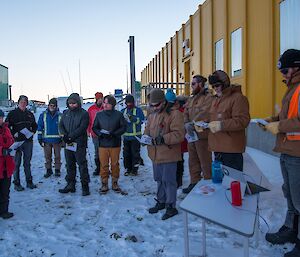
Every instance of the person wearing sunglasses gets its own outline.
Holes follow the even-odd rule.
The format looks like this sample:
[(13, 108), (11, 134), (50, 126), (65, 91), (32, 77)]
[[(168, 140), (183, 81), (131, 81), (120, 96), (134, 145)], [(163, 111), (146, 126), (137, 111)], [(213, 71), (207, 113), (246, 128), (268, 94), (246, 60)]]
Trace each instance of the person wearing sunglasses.
[(300, 256), (300, 223), (299, 219), (300, 207), (300, 122), (300, 50), (292, 49), (287, 49), (280, 57), (278, 63), (278, 68), (282, 75), (286, 87), (286, 91), (282, 99), (282, 107), (280, 113), (274, 117), (265, 119), (270, 123), (265, 126), (266, 130), (276, 135), (276, 143), (274, 151), (281, 153), (280, 158), (280, 162), (283, 179), (283, 193), (287, 201), (287, 210), (284, 225), (280, 228), (278, 232), (266, 234), (266, 240), (272, 244), (296, 243), (294, 249), (283, 256), (288, 257), (293, 257)]
[(53, 174), (52, 167), (52, 151), (54, 151), (54, 156), (55, 176), (58, 177), (60, 176), (61, 160), (61, 146), (62, 140), (59, 131), (58, 126), (62, 115), (57, 106), (57, 98), (53, 98), (49, 100), (48, 108), (44, 112), (40, 114), (38, 121), (38, 127), (37, 131), (38, 137), (38, 141), (40, 145), (44, 150), (45, 164), (46, 172), (44, 176), (45, 178), (49, 178)]
[(150, 91), (150, 97), (149, 101), (153, 111), (149, 116), (144, 133), (146, 135), (152, 137), (152, 145), (148, 145), (148, 153), (153, 165), (153, 173), (154, 179), (157, 183), (157, 197), (155, 206), (148, 210), (151, 215), (166, 208), (166, 212), (162, 217), (162, 221), (172, 217), (178, 213), (176, 208), (177, 186), (176, 178), (177, 166), (177, 162), (181, 160), (181, 143), (184, 139), (184, 130), (183, 115), (177, 108), (173, 108), (173, 103), (168, 104), (166, 100), (164, 92), (160, 89), (156, 88)]
[(216, 92), (216, 95), (209, 111), (209, 117), (210, 121), (208, 125), (210, 132), (208, 136), (208, 141), (209, 149), (214, 152), (215, 159), (225, 165), (241, 171), (243, 170), (243, 157), (242, 153), (245, 152), (246, 144), (246, 136), (245, 131), (250, 121), (249, 106), (247, 97), (242, 94), (241, 85), (231, 85), (229, 77), (223, 70), (218, 70), (209, 75), (209, 82)]
[(190, 185), (182, 190), (183, 193), (188, 194), (193, 188), (202, 178), (207, 179), (211, 179), (211, 169), (212, 155), (208, 148), (208, 130), (203, 130), (196, 133), (193, 121), (203, 121), (207, 122), (209, 119), (209, 111), (213, 98), (205, 86), (207, 79), (200, 75), (195, 75), (192, 80), (191, 84), (192, 90), (192, 96), (188, 100), (184, 113), (184, 120), (186, 132), (189, 134), (197, 133), (198, 139), (197, 141), (188, 143), (189, 161)]

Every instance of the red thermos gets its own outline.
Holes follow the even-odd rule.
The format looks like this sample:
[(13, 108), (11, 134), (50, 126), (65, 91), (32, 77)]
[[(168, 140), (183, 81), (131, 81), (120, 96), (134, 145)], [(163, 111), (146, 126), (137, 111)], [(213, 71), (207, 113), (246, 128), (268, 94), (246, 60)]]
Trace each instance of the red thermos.
[(231, 188), (230, 186), (231, 191), (232, 201), (232, 205), (237, 206), (241, 206), (242, 204), (241, 190), (240, 183), (239, 181), (232, 181), (231, 184)]

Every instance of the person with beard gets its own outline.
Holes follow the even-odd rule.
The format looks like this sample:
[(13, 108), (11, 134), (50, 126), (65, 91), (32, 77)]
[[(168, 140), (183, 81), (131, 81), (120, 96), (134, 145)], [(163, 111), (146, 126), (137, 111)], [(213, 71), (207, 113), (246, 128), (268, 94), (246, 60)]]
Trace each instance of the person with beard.
[(121, 138), (122, 134), (126, 131), (127, 124), (125, 119), (123, 115), (120, 111), (115, 110), (116, 103), (116, 99), (111, 95), (104, 96), (104, 110), (96, 114), (95, 120), (92, 128), (95, 133), (99, 139), (99, 147), (100, 169), (100, 173), (102, 185), (99, 191), (100, 194), (105, 194), (109, 191), (108, 182), (109, 176), (111, 173), (112, 181), (112, 188), (115, 192), (119, 193), (123, 192), (119, 186), (118, 181), (120, 173), (119, 160), (120, 153), (121, 147)]
[(188, 187), (182, 190), (183, 193), (188, 194), (193, 188), (202, 178), (207, 179), (211, 179), (211, 170), (212, 156), (211, 151), (208, 150), (208, 131), (201, 129), (199, 126), (196, 132), (195, 130), (194, 121), (202, 121), (207, 122), (209, 119), (209, 111), (213, 98), (205, 86), (207, 79), (200, 75), (195, 75), (192, 80), (191, 84), (192, 90), (192, 96), (188, 100), (184, 112), (184, 121), (185, 125), (186, 133), (192, 136), (195, 133), (197, 133), (198, 140), (193, 142), (188, 143), (189, 161), (190, 183)]
[(53, 173), (52, 168), (52, 149), (54, 152), (54, 156), (55, 176), (58, 177), (60, 176), (61, 160), (61, 145), (62, 141), (59, 132), (58, 128), (62, 113), (61, 115), (57, 107), (57, 98), (52, 98), (49, 102), (47, 110), (40, 114), (38, 122), (38, 127), (37, 131), (38, 137), (38, 141), (40, 145), (44, 151), (46, 172), (44, 176), (46, 178), (50, 177)]
[(99, 150), (99, 141), (97, 135), (93, 132), (92, 128), (96, 115), (98, 112), (103, 110), (103, 95), (101, 92), (97, 92), (96, 94), (95, 92), (95, 97), (96, 101), (95, 104), (94, 104), (88, 108), (89, 120), (89, 125), (87, 130), (88, 136), (92, 138), (93, 143), (94, 147), (94, 159), (96, 167), (94, 172), (93, 173), (94, 176), (99, 176), (100, 174), (100, 169)]
[(215, 156), (215, 160), (219, 160), (222, 164), (241, 171), (243, 170), (243, 153), (245, 152), (246, 144), (246, 135), (245, 131), (250, 121), (249, 106), (247, 97), (242, 94), (241, 85), (231, 85), (229, 77), (223, 70), (218, 70), (209, 75), (209, 81), (216, 93), (209, 111), (209, 118), (210, 122), (208, 125), (210, 131), (208, 135), (208, 140), (209, 150), (213, 151)]
[(138, 170), (140, 163), (141, 158), (140, 155), (140, 142), (136, 138), (136, 136), (140, 138), (142, 134), (141, 130), (141, 126), (145, 118), (143, 112), (139, 107), (135, 106), (134, 97), (131, 95), (126, 95), (125, 100), (126, 107), (120, 111), (123, 113), (124, 117), (127, 122), (127, 127), (126, 131), (123, 136), (123, 154), (124, 168), (126, 169), (125, 176), (135, 176), (138, 174)]
[(299, 221), (300, 206), (300, 126), (300, 50), (292, 49), (287, 49), (280, 57), (278, 63), (278, 68), (281, 73), (284, 80), (283, 81), (287, 87), (286, 91), (282, 99), (282, 107), (280, 112), (277, 116), (265, 119), (268, 123), (264, 128), (276, 136), (276, 145), (274, 151), (281, 153), (280, 158), (280, 162), (283, 179), (283, 185), (282, 187), (283, 193), (287, 201), (287, 210), (284, 225), (280, 228), (278, 232), (266, 234), (266, 240), (272, 244), (284, 244), (288, 242), (296, 244), (293, 250), (285, 254), (284, 257), (293, 257), (300, 256), (300, 219)]
[(65, 143), (65, 156), (67, 167), (67, 173), (66, 177), (67, 185), (63, 189), (59, 189), (59, 193), (67, 193), (76, 191), (76, 162), (79, 167), (80, 176), (82, 187), (82, 195), (86, 196), (90, 194), (89, 187), (90, 178), (89, 176), (86, 156), (87, 140), (87, 129), (89, 122), (89, 117), (88, 112), (81, 107), (81, 100), (79, 94), (73, 93), (67, 98), (67, 105), (68, 109), (64, 111), (61, 119), (59, 125), (59, 129)]
[(161, 89), (156, 88), (151, 90), (150, 95), (150, 104), (153, 112), (149, 115), (144, 134), (151, 137), (153, 142), (152, 145), (148, 145), (148, 153), (153, 165), (153, 173), (154, 179), (157, 183), (157, 201), (156, 205), (148, 210), (151, 215), (166, 208), (166, 212), (162, 217), (162, 221), (172, 217), (178, 213), (176, 206), (177, 184), (176, 179), (177, 163), (181, 158), (181, 143), (184, 139), (184, 133), (183, 114), (175, 108), (173, 103), (167, 103), (164, 93)]

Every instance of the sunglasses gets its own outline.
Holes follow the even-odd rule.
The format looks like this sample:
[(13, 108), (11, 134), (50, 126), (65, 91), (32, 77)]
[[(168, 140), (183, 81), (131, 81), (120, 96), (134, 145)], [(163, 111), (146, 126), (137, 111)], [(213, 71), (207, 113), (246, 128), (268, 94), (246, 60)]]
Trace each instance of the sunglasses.
[(155, 104), (150, 104), (151, 107), (158, 107), (161, 103), (162, 102)]
[(280, 69), (280, 72), (285, 75), (288, 73), (288, 68), (287, 68)]

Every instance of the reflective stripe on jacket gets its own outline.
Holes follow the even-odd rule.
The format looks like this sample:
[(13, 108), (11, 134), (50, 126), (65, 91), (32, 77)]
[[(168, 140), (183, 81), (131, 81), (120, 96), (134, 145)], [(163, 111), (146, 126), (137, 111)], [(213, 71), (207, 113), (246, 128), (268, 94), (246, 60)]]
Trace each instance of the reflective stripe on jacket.
[(124, 114), (122, 115), (128, 115), (132, 116), (132, 120), (131, 122), (127, 122), (127, 128), (125, 133), (124, 134), (124, 139), (126, 140), (135, 139), (135, 136), (140, 136), (142, 135), (141, 128), (142, 123), (144, 119), (144, 115), (142, 110), (140, 108), (136, 107), (135, 107), (132, 109), (125, 108), (120, 111)]
[(47, 110), (40, 115), (38, 122), (38, 139), (42, 139), (43, 142), (50, 143), (57, 143), (61, 142), (61, 135), (59, 134), (59, 130), (58, 128), (61, 117), (62, 114), (58, 111), (53, 115)]

